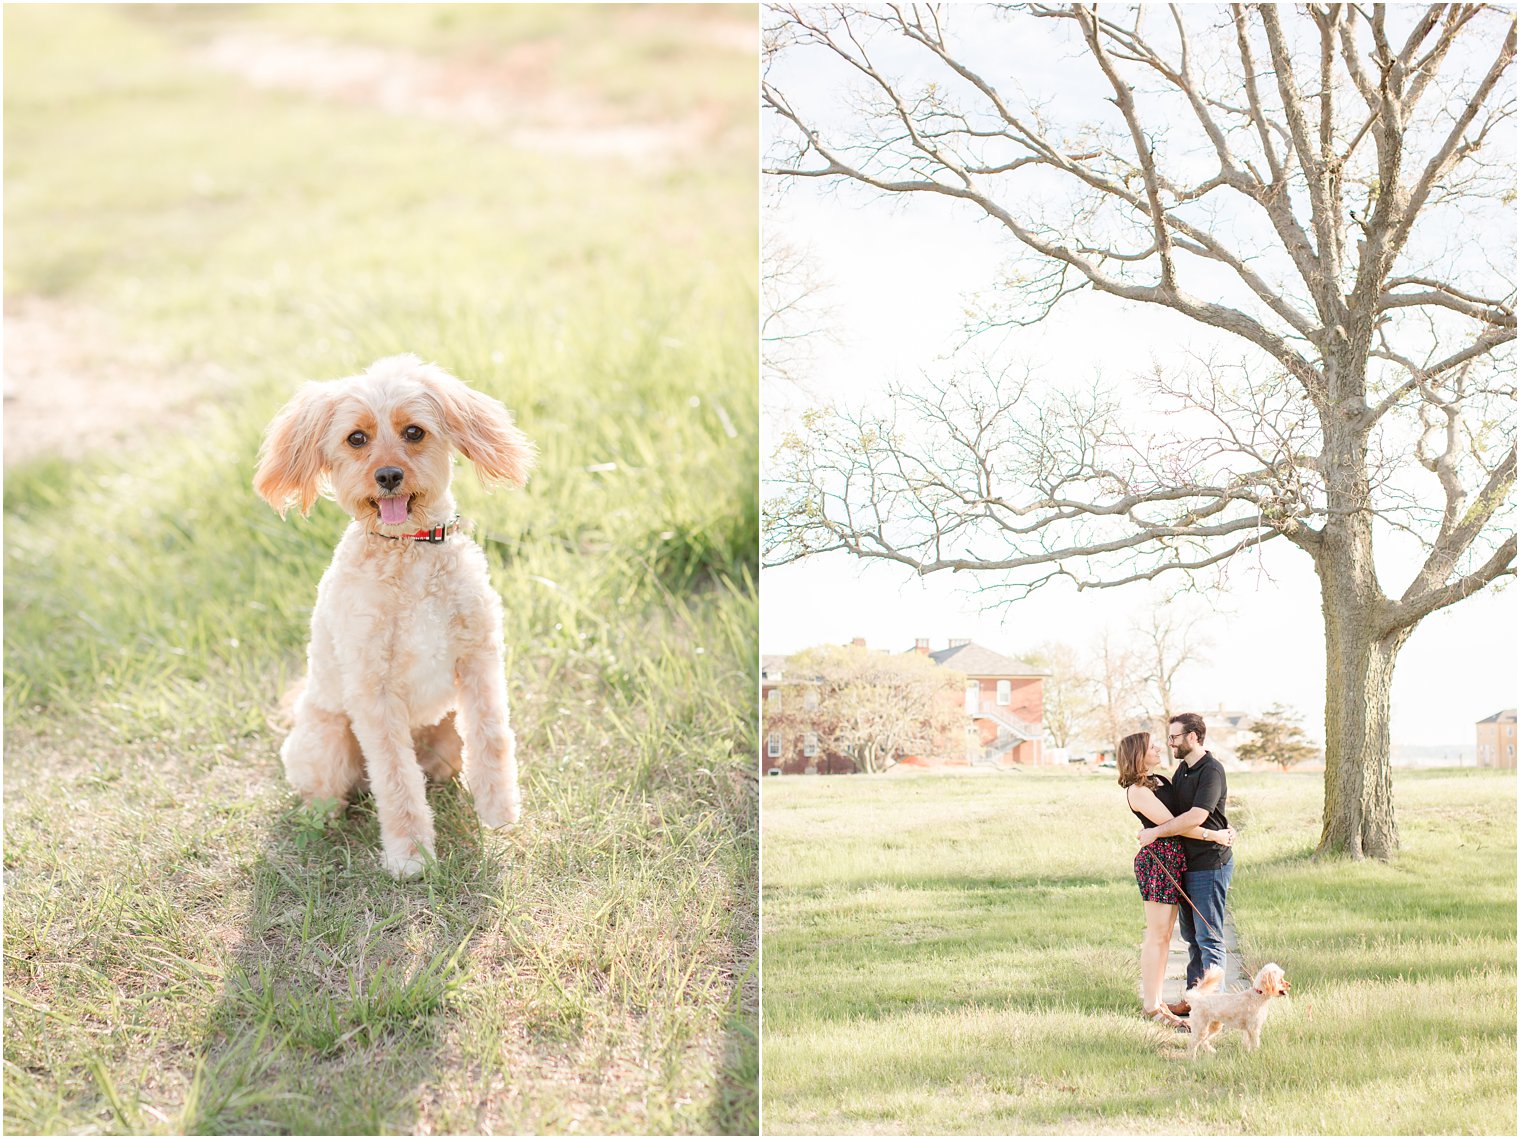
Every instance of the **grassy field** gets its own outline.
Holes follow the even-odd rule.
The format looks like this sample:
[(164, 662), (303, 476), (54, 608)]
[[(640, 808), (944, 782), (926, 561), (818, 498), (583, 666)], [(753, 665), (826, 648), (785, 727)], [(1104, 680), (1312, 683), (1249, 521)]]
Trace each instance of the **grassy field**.
[[(756, 224), (753, 8), (691, 11), (380, 7), (7, 8), (5, 16), (7, 365), (24, 338), (43, 347), (27, 368), (101, 376), (87, 398), (62, 408), (58, 447), (7, 465), (5, 484), (5, 1131), (12, 1133), (271, 1133), (754, 1132), (758, 1054), (756, 744)], [(305, 812), (282, 782), (273, 710), (300, 668), (314, 587), (346, 518), (323, 502), (309, 521), (280, 521), (249, 488), (261, 428), (302, 380), (340, 376), (394, 351), (417, 351), (505, 401), (542, 453), (528, 491), (484, 494), (464, 467), (456, 486), (505, 601), (509, 684), (524, 779), (524, 822), (509, 832), (482, 834), (459, 787), (435, 790), (440, 864), (422, 881), (396, 884), (379, 870), (377, 825), (365, 801), (334, 824)], [(208, 61), (219, 42), (312, 48), (385, 50), (423, 75), (462, 75), (524, 108), (534, 130), (451, 114), (451, 102), (379, 107), (364, 95), (260, 87)]]
[(1129, 865), (1134, 845), (1112, 777), (1073, 773), (767, 780), (762, 795), (764, 861), (763, 1129), (768, 1133), (1024, 1133), (1513, 1134), (1516, 1120), (1516, 784), (1512, 773), (1445, 770), (1394, 776), (1404, 853), (1394, 865), (1315, 862), (1321, 794), (1317, 775), (1232, 775), (1230, 817), (1240, 831), (1231, 903), (1247, 966), (1277, 960), (1293, 984), (1293, 996), (1272, 1012), (1259, 1052), (1242, 1051), (1237, 1033), (1192, 1065), (1177, 1038), (1148, 1025), (1138, 1014), (1138, 947), (1144, 921)]

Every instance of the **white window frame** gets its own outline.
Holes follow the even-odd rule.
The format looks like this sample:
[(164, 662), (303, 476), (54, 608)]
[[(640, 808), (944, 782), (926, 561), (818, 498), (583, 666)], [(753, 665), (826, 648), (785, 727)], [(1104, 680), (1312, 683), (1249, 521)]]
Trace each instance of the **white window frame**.
[(777, 687), (771, 689), (767, 694), (767, 703), (769, 708), (773, 711), (779, 710), (782, 702), (782, 696), (781, 689)]
[(804, 734), (803, 753), (805, 757), (813, 757), (817, 755), (819, 751), (819, 743), (817, 733), (809, 731)]
[(767, 738), (767, 754), (768, 758), (779, 758), (782, 753), (782, 740), (780, 732), (773, 731), (768, 733)]
[(1007, 706), (1011, 705), (1011, 680), (1001, 679), (997, 681), (996, 696), (996, 702), (998, 706)]
[(806, 711), (812, 711), (817, 709), (819, 705), (819, 695), (816, 688), (810, 687), (804, 691), (803, 702), (803, 709)]
[(980, 710), (980, 683), (976, 681), (967, 681), (965, 689), (965, 711), (969, 714), (976, 715)]

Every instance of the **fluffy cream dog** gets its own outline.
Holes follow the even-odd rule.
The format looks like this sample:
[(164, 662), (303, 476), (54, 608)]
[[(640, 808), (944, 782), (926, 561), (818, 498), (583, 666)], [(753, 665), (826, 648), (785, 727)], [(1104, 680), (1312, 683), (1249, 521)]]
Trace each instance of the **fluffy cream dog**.
[(1187, 991), (1183, 997), (1191, 1007), (1187, 1018), (1191, 1029), (1190, 1056), (1195, 1058), (1201, 1047), (1214, 1051), (1210, 1040), (1227, 1026), (1238, 1028), (1245, 1036), (1244, 1045), (1249, 1051), (1259, 1046), (1260, 1034), (1273, 999), (1288, 994), (1290, 987), (1282, 969), (1273, 962), (1259, 969), (1251, 989), (1229, 993), (1218, 991), (1224, 972), (1216, 965), (1208, 968), (1196, 987)]
[(501, 602), (490, 584), (481, 547), (460, 533), (450, 486), (453, 450), (471, 460), (485, 482), (525, 483), (535, 451), (501, 404), (411, 354), (379, 359), (360, 376), (305, 384), (269, 425), (253, 486), (283, 517), (292, 506), (307, 514), (319, 496), (330, 494), (353, 519), (318, 587), (308, 650), (308, 674), (294, 701), (292, 728), (280, 752), (288, 780), (308, 800), (335, 800), (341, 807), (366, 781), (373, 792), (381, 832), (384, 868), (397, 878), (415, 875), (434, 851), (434, 826), (425, 796), (426, 774), (449, 779), (461, 765), (481, 823), (493, 828), (517, 821), (520, 807), (516, 760), (503, 674)]

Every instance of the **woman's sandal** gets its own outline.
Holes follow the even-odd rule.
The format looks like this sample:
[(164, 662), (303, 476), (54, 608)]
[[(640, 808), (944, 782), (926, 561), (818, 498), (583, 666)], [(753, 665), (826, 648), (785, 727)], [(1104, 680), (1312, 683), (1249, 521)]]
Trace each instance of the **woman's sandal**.
[(1171, 1027), (1175, 1032), (1184, 1033), (1190, 1032), (1190, 1024), (1186, 1019), (1178, 1017), (1163, 1005), (1151, 1010), (1147, 1010), (1145, 1014), (1149, 1019), (1158, 1024)]

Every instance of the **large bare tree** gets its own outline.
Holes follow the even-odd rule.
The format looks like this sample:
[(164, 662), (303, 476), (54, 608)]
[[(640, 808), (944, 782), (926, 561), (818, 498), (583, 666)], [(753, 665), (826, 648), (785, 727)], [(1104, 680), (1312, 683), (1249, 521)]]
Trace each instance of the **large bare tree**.
[[(898, 392), (885, 411), (818, 413), (785, 442), (776, 476), (784, 489), (767, 510), (767, 561), (773, 565), (831, 550), (897, 562), (918, 574), (969, 570), (1022, 593), (1059, 579), (1097, 588), (1218, 567), (1268, 542), (1292, 545), (1311, 561), (1320, 584), (1326, 640), (1325, 799), (1320, 852), (1389, 858), (1398, 848), (1389, 766), (1389, 691), (1396, 655), (1420, 620), (1513, 573), (1516, 548), (1507, 501), (1514, 479), (1513, 14), (1483, 5), (1258, 5), (1121, 8), (1039, 5), (771, 8), (763, 98), (774, 128), (769, 174), (863, 189), (869, 197), (947, 201), (994, 225), (1016, 259), (982, 318), (982, 327), (1033, 324), (1080, 290), (1179, 316), (1208, 343), (1206, 360), (1158, 368), (1139, 414), (1133, 392), (1058, 389), (998, 367)], [(997, 70), (1039, 36), (1047, 58), (1066, 54), (1059, 92)]]

